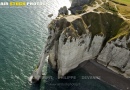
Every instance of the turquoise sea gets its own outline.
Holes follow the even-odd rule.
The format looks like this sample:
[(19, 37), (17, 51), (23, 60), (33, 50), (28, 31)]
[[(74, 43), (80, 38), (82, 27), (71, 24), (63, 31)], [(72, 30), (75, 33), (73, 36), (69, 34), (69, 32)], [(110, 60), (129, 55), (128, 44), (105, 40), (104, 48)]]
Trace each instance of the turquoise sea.
[[(81, 76), (89, 76), (89, 74), (80, 69), (76, 71), (70, 73), (69, 76), (75, 76), (78, 78), (74, 79), (66, 79), (58, 80), (57, 77), (57, 73), (53, 71), (47, 63), (46, 64), (43, 69), (43, 73), (47, 76), (52, 78), (46, 78), (44, 77), (41, 81), (41, 83), (33, 84), (28, 83), (28, 78), (31, 74), (38, 62), (39, 58), (39, 57), (46, 42), (46, 40), (48, 33), (47, 27), (51, 20), (57, 16), (58, 10), (61, 6), (65, 6), (65, 5), (69, 8), (70, 4), (69, 0), (39, 0), (45, 4), (44, 6), (26, 7), (15, 7), (9, 8), (6, 7), (0, 8), (0, 90), (116, 90), (110, 86), (103, 83), (98, 80), (85, 79), (81, 79)], [(48, 14), (54, 14), (53, 18), (48, 18)], [(14, 0), (17, 1), (22, 1), (20, 0)], [(35, 0), (35, 2), (38, 1), (38, 0)], [(9, 1), (11, 0), (6, 0)]]

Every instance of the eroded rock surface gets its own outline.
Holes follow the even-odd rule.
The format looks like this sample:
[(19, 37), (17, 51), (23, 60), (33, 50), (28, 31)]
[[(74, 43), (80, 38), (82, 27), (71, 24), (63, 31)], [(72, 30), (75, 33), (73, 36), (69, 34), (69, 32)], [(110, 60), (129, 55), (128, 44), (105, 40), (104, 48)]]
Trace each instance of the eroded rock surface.
[[(49, 31), (49, 35), (48, 40), (46, 47), (46, 52), (50, 53), (49, 54), (49, 63), (51, 64), (52, 68), (58, 71), (58, 74), (59, 78), (62, 77), (69, 72), (74, 69), (81, 63), (86, 60), (90, 60), (94, 59), (99, 63), (100, 63), (108, 68), (109, 68), (115, 72), (125, 76), (125, 77), (130, 78), (130, 50), (129, 52), (130, 46), (130, 27), (129, 18), (124, 17), (121, 13), (117, 11), (116, 6), (112, 7), (111, 5), (115, 5), (117, 4), (111, 1), (109, 2), (106, 0), (94, 0), (96, 1), (91, 4), (91, 8), (90, 10), (90, 6), (84, 7), (83, 13), (75, 15), (66, 15), (62, 16), (62, 15), (58, 17), (50, 23), (48, 27)], [(76, 1), (72, 3), (73, 8), (75, 5), (80, 7), (81, 3), (77, 4), (75, 4)], [(89, 0), (86, 3), (90, 2)], [(107, 4), (110, 3), (112, 4)]]

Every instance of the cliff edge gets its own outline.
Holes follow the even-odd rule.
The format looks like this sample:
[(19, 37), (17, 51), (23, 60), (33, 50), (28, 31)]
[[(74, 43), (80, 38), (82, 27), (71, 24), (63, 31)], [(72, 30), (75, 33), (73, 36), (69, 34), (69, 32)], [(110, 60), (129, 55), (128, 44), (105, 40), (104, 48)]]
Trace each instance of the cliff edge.
[[(130, 50), (129, 52), (130, 46), (130, 15), (128, 14), (130, 11), (130, 3), (120, 2), (116, 0), (74, 0), (70, 9), (72, 13), (71, 15), (60, 15), (49, 24), (48, 28), (49, 30), (49, 34), (47, 44), (45, 48), (45, 52), (49, 54), (49, 62), (53, 69), (57, 70), (58, 72), (58, 78), (62, 77), (72, 70), (79, 66), (81, 63), (87, 60), (94, 60), (99, 63), (110, 69), (116, 73), (123, 75), (126, 78), (130, 78)], [(82, 1), (86, 1), (82, 3), (81, 4)]]

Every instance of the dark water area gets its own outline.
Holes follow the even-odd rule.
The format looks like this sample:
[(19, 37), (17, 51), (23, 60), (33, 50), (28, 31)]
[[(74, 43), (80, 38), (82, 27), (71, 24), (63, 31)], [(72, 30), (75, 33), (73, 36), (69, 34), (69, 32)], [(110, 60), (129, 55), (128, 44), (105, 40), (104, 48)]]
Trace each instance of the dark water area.
[[(85, 70), (81, 69), (80, 68), (75, 70), (68, 74), (64, 77), (62, 78), (64, 79), (58, 79), (57, 74), (57, 72), (52, 70), (50, 66), (48, 64), (47, 68), (47, 72), (46, 76), (43, 76), (43, 78), (39, 83), (33, 84), (30, 90), (118, 90), (116, 89), (111, 86), (106, 84), (101, 81), (100, 82), (100, 77), (98, 76), (93, 76), (86, 72)], [(96, 78), (90, 78), (92, 77), (98, 77)], [(44, 86), (41, 86), (42, 85)]]
[[(76, 79), (66, 80), (58, 80), (57, 77), (57, 73), (56, 73), (49, 67), (47, 63), (46, 64), (43, 68), (43, 73), (48, 77), (50, 76), (54, 78), (52, 79), (47, 79), (43, 78), (39, 84), (35, 84), (33, 85), (28, 82), (28, 78), (32, 73), (32, 72), (37, 64), (39, 57), (46, 42), (47, 36), (48, 36), (48, 32), (47, 27), (51, 20), (56, 17), (58, 13), (58, 9), (63, 6), (70, 6), (70, 4), (69, 0), (40, 0), (36, 0), (45, 3), (45, 6), (35, 7), (25, 8), (27, 7), (17, 8), (0, 8), (0, 90), (114, 90), (113, 88), (103, 83), (98, 80), (82, 80), (80, 77), (83, 75), (90, 75), (86, 73), (83, 72), (85, 71), (80, 70), (73, 72), (70, 73), (69, 76), (77, 76), (77, 78)], [(48, 18), (48, 14), (52, 14), (55, 15), (51, 18)], [(75, 83), (79, 84), (75, 87)], [(63, 85), (68, 82), (68, 85)], [(60, 84), (61, 82), (61, 85), (57, 85)], [(6, 0), (9, 1), (11, 0)], [(21, 0), (16, 0), (19, 1)], [(25, 0), (28, 1), (30, 0)]]

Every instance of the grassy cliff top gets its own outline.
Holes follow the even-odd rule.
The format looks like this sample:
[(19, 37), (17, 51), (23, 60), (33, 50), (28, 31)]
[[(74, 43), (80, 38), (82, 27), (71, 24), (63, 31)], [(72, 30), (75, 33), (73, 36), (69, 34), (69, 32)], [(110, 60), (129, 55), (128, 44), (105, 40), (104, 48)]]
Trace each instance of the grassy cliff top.
[(114, 1), (122, 3), (128, 5), (130, 5), (130, 0), (114, 0)]
[[(93, 37), (96, 35), (100, 35), (105, 37), (105, 43), (108, 42), (114, 41), (118, 38), (121, 38), (125, 36), (128, 37), (130, 36), (130, 1), (128, 0), (95, 0), (94, 2), (88, 5), (87, 4), (82, 7), (84, 8), (80, 11), (79, 12), (78, 10), (76, 15), (62, 15), (55, 20), (50, 23), (49, 26), (50, 30), (54, 30), (55, 32), (59, 30), (65, 34), (67, 38), (68, 37), (70, 36), (73, 37), (79, 37), (83, 34), (91, 33), (92, 37)], [(130, 48), (130, 45), (128, 45), (128, 48)], [(56, 26), (57, 28), (54, 27)]]

